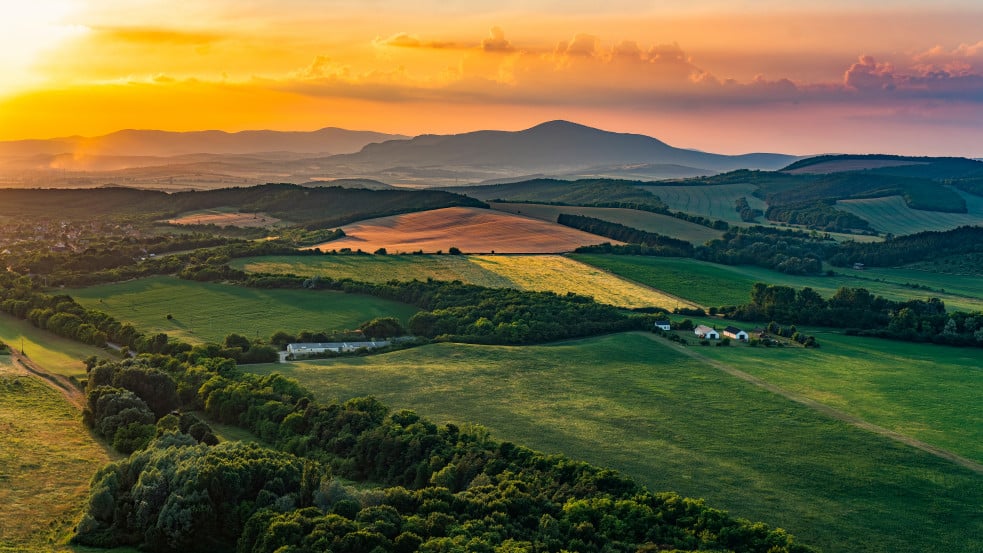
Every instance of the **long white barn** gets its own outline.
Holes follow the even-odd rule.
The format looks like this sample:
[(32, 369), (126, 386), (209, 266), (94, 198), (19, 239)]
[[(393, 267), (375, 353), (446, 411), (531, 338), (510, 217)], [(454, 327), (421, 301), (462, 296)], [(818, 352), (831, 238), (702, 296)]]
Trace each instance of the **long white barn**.
[(360, 342), (315, 343), (292, 343), (288, 344), (286, 350), (289, 355), (299, 356), (321, 354), (328, 352), (332, 352), (336, 353), (353, 351), (363, 348), (370, 349), (384, 347), (389, 345), (390, 341), (362, 341)]

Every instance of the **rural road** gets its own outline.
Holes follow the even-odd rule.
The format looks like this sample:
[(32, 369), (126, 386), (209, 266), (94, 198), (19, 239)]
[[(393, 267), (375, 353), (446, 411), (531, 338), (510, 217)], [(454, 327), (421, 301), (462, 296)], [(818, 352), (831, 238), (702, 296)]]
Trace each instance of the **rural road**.
[(730, 375), (773, 393), (805, 406), (833, 419), (841, 421), (856, 427), (894, 440), (916, 448), (964, 467), (977, 473), (983, 474), (983, 465), (954, 453), (877, 425), (804, 396), (787, 390), (721, 362), (705, 357), (692, 349), (658, 337), (653, 334), (645, 333), (650, 339), (660, 341), (683, 354), (707, 364)]
[(76, 406), (81, 412), (85, 403), (84, 395), (80, 389), (68, 378), (62, 375), (51, 373), (35, 363), (24, 355), (11, 348), (10, 351), (13, 364), (22, 368), (32, 375), (41, 379), (50, 386), (63, 394), (69, 402)]

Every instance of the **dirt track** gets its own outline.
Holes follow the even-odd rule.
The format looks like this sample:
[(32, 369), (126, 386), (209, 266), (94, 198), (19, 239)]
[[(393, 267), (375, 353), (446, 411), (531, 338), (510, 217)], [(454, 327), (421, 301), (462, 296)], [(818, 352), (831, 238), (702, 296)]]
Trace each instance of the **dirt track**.
[(804, 396), (789, 391), (721, 362), (705, 357), (692, 349), (669, 341), (660, 339), (652, 334), (645, 334), (652, 339), (668, 345), (683, 354), (703, 362), (730, 375), (745, 381), (773, 393), (805, 406), (829, 417), (916, 448), (941, 458), (955, 463), (979, 474), (983, 474), (983, 464), (974, 461), (949, 451), (879, 426)]
[(84, 395), (80, 389), (67, 377), (49, 372), (12, 348), (11, 349), (11, 356), (14, 366), (19, 367), (31, 374), (41, 379), (50, 386), (63, 394), (69, 402), (81, 411), (85, 405)]

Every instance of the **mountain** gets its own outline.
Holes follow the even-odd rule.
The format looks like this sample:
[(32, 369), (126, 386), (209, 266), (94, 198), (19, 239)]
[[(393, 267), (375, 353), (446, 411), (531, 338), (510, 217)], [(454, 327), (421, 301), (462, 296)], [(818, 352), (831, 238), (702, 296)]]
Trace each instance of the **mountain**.
[(0, 142), (0, 186), (37, 187), (70, 187), (112, 185), (166, 189), (209, 188), (270, 182), (299, 183), (340, 179), (367, 179), (387, 184), (420, 187), (459, 186), (487, 181), (504, 182), (531, 175), (571, 179), (594, 178), (621, 178), (651, 180), (709, 175), (738, 168), (757, 169), (780, 169), (798, 158), (777, 154), (722, 155), (677, 148), (649, 136), (610, 132), (565, 121), (550, 121), (522, 131), (485, 130), (452, 135), (421, 135), (410, 139), (399, 135), (329, 128), (309, 132), (247, 131), (229, 133), (220, 131), (174, 132), (143, 130), (126, 130), (94, 138), (70, 137), (56, 139)]
[(310, 132), (292, 132), (261, 130), (251, 130), (232, 133), (214, 130), (187, 132), (173, 132), (153, 130), (124, 130), (97, 137), (71, 137), (46, 140), (29, 140), (0, 142), (0, 157), (25, 157), (39, 155), (73, 154), (79, 156), (133, 156), (166, 157), (193, 154), (250, 154), (274, 152), (286, 152), (324, 155), (357, 152), (368, 143), (408, 138), (403, 136), (367, 131), (354, 131), (330, 127)]
[[(551, 121), (520, 131), (479, 131), (453, 135), (422, 135), (405, 141), (389, 141), (367, 145), (358, 153), (335, 156), (332, 161), (358, 167), (393, 168), (398, 170), (454, 167), (488, 171), (513, 172), (517, 175), (571, 173), (584, 169), (593, 173), (624, 172), (634, 167), (652, 166), (657, 170), (673, 167), (674, 172), (695, 170), (706, 174), (741, 168), (778, 170), (795, 160), (794, 156), (761, 153), (729, 156), (676, 148), (652, 137), (636, 134), (615, 133), (565, 121)], [(502, 178), (508, 175), (489, 176), (489, 178)]]

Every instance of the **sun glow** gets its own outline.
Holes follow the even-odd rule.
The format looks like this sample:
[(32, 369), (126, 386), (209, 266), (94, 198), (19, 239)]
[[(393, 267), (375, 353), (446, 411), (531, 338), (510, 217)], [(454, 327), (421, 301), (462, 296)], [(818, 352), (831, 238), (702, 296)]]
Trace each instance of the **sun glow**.
[(34, 66), (41, 54), (55, 48), (67, 39), (83, 34), (88, 31), (86, 27), (69, 23), (68, 19), (79, 7), (74, 0), (32, 0), (24, 2), (3, 2), (0, 6), (0, 95), (8, 95), (42, 83), (44, 79)]

